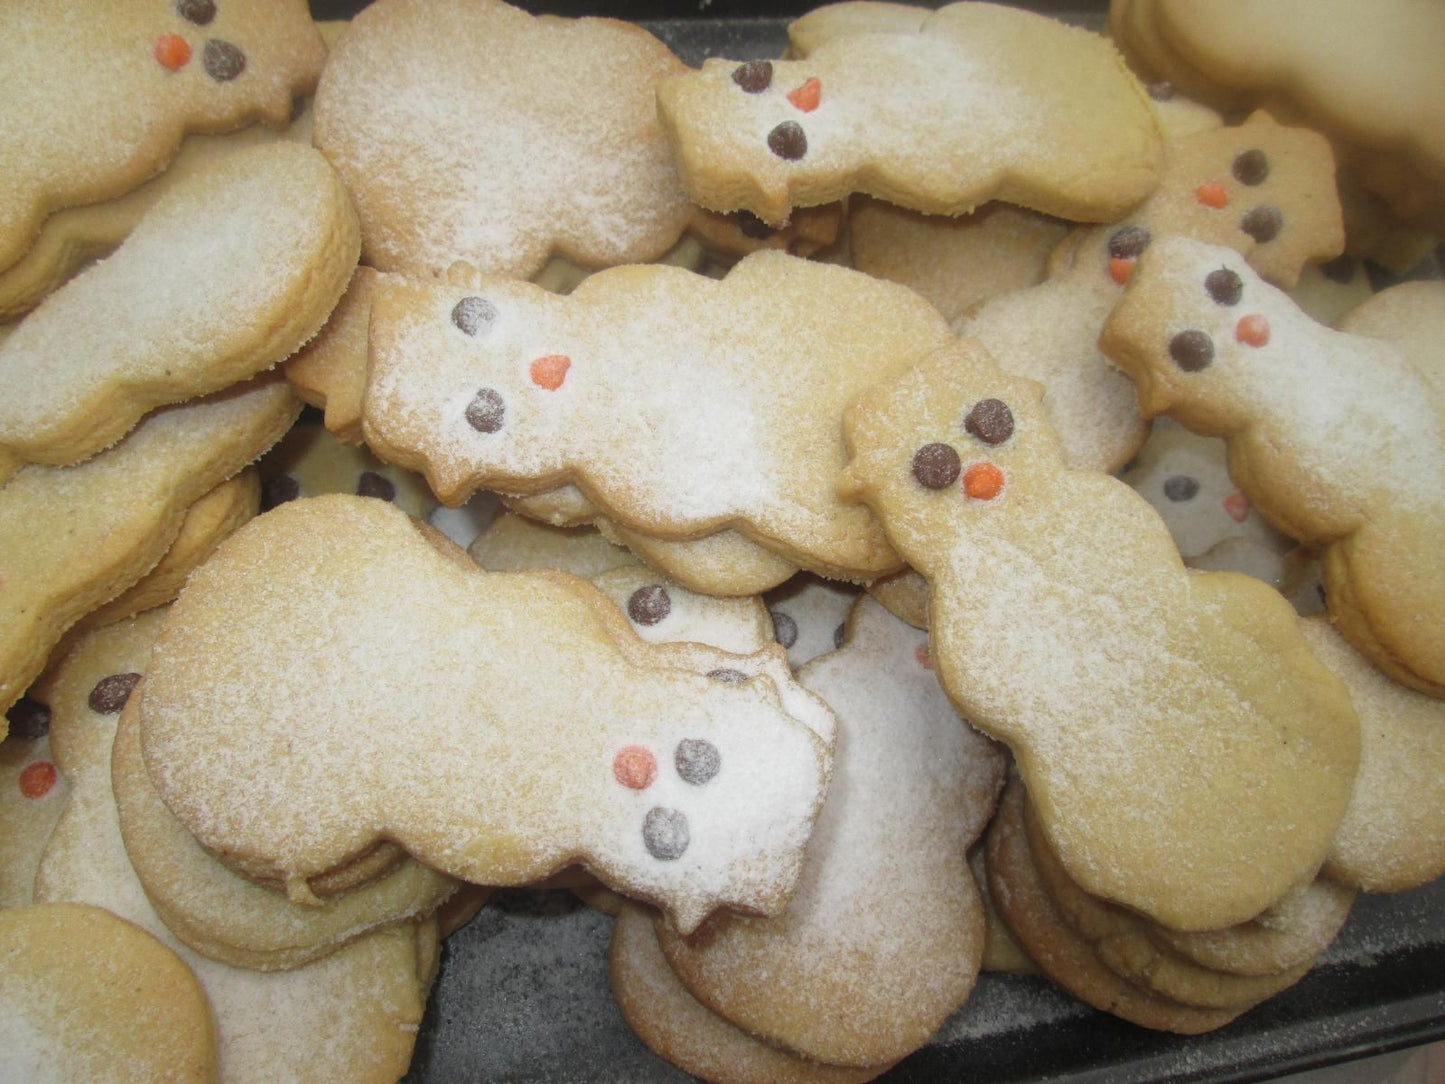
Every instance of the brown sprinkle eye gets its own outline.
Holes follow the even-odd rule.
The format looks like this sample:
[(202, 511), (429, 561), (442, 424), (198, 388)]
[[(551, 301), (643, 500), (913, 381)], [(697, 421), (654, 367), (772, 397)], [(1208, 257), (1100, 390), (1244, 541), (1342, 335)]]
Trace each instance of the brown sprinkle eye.
[(490, 388), (481, 388), (466, 408), (465, 416), (468, 423), (476, 430), (483, 433), (495, 433), (503, 427), (505, 416), (505, 402), (498, 392)]
[(732, 72), (732, 79), (745, 93), (754, 94), (760, 93), (768, 89), (772, 82), (773, 70), (771, 62), (767, 60), (755, 60), (740, 65)]
[(244, 52), (234, 44), (218, 39), (210, 39), (205, 44), (202, 61), (205, 72), (218, 82), (228, 82), (238, 78), (246, 69), (246, 58)]
[(1192, 373), (1202, 371), (1212, 363), (1214, 356), (1214, 348), (1211, 338), (1204, 332), (1192, 329), (1181, 332), (1174, 336), (1169, 345), (1170, 356), (1181, 370)]
[(785, 649), (791, 648), (797, 642), (799, 631), (796, 621), (789, 615), (779, 610), (769, 610), (773, 622), (775, 639)]
[(1172, 502), (1179, 503), (1194, 499), (1198, 494), (1200, 487), (1199, 481), (1192, 476), (1184, 475), (1174, 475), (1165, 480), (1162, 487), (1165, 497)]
[(140, 673), (129, 672), (104, 676), (93, 688), (87, 701), (91, 710), (101, 714), (114, 714), (121, 711), (134, 688), (141, 680)]
[(262, 486), (261, 501), (261, 510), (266, 511), (301, 497), (301, 488), (299, 480), (291, 474), (279, 474), (265, 481)]
[(469, 336), (476, 336), (488, 330), (497, 318), (498, 312), (494, 304), (484, 298), (477, 296), (467, 296), (458, 301), (451, 312), (452, 324)]
[(946, 443), (934, 442), (919, 448), (913, 457), (912, 472), (916, 480), (928, 489), (942, 489), (952, 485), (961, 472), (961, 460), (956, 450)]
[(1120, 259), (1134, 259), (1141, 255), (1150, 242), (1152, 234), (1145, 228), (1138, 225), (1130, 225), (1121, 228), (1110, 237), (1108, 244), (1108, 251), (1111, 258)]
[(209, 25), (215, 17), (217, 12), (216, 5), (212, 0), (179, 0), (176, 6), (179, 16), (196, 25), (203, 26)]
[(1220, 268), (1209, 273), (1205, 280), (1205, 288), (1212, 300), (1221, 305), (1233, 306), (1241, 300), (1243, 289), (1243, 280), (1236, 272), (1227, 268)]
[(1267, 205), (1261, 205), (1250, 210), (1241, 221), (1240, 228), (1257, 242), (1266, 243), (1278, 236), (1283, 224), (1282, 214), (1277, 208)]
[(656, 584), (637, 588), (628, 599), (627, 612), (632, 621), (642, 626), (652, 626), (657, 624), (669, 615), (671, 607), (670, 596), (663, 586)]
[(1232, 174), (1240, 183), (1250, 186), (1262, 185), (1269, 175), (1269, 163), (1267, 157), (1263, 151), (1256, 148), (1244, 151), (1235, 158), (1232, 165)]
[(802, 127), (794, 121), (784, 121), (776, 126), (768, 135), (767, 142), (770, 149), (775, 155), (786, 160), (794, 161), (803, 158), (807, 152), (807, 139)]
[(966, 431), (977, 439), (988, 445), (997, 445), (1009, 439), (1014, 431), (1014, 421), (1010, 408), (1001, 399), (989, 398), (977, 402), (965, 418), (964, 426)]

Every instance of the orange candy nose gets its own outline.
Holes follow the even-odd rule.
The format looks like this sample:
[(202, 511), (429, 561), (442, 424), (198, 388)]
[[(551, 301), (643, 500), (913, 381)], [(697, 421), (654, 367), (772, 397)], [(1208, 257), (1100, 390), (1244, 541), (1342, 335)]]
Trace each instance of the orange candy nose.
[(57, 770), (53, 764), (47, 761), (37, 761), (25, 767), (19, 775), (19, 787), (23, 796), (29, 799), (38, 799), (48, 793), (58, 780)]
[(1235, 492), (1223, 499), (1223, 506), (1228, 515), (1236, 522), (1243, 522), (1249, 514), (1251, 507), (1249, 500), (1240, 492)]
[(1004, 486), (1004, 476), (1002, 471), (992, 463), (980, 462), (972, 465), (964, 472), (963, 487), (967, 497), (978, 500), (990, 500), (998, 496)]
[(153, 49), (153, 55), (160, 64), (171, 71), (178, 71), (187, 64), (191, 56), (191, 48), (184, 38), (176, 34), (164, 34), (156, 40)]
[(535, 384), (547, 390), (556, 390), (561, 386), (571, 365), (570, 358), (564, 355), (548, 355), (534, 360), (529, 367), (530, 377)]
[(1270, 334), (1270, 328), (1267, 319), (1261, 315), (1253, 314), (1242, 317), (1237, 323), (1235, 333), (1238, 341), (1254, 347), (1262, 347), (1269, 342)]
[(1111, 257), (1108, 262), (1108, 268), (1110, 276), (1115, 283), (1122, 286), (1127, 284), (1132, 274), (1136, 260), (1129, 258)]
[(814, 77), (809, 79), (786, 95), (789, 102), (801, 111), (806, 113), (814, 110), (819, 106), (821, 95), (821, 85), (818, 78)]
[(1199, 202), (1209, 207), (1217, 209), (1225, 207), (1228, 203), (1228, 192), (1222, 184), (1214, 183), (1208, 183), (1199, 186), (1196, 190), (1196, 196)]
[(632, 745), (621, 748), (615, 755), (613, 763), (613, 773), (618, 782), (631, 789), (639, 790), (646, 789), (655, 779), (657, 772), (657, 763), (653, 754), (643, 746)]
[(932, 670), (933, 666), (930, 652), (927, 643), (923, 643), (916, 646), (914, 654), (916, 660), (921, 667), (926, 670)]

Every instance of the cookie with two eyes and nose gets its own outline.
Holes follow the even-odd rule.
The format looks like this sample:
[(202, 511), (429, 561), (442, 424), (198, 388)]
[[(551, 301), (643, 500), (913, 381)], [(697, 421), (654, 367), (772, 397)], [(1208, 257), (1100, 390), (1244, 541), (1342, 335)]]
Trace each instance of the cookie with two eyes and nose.
[(1346, 637), (1391, 677), (1426, 692), (1445, 696), (1445, 560), (1438, 543), (1445, 521), (1445, 406), (1439, 393), (1439, 349), (1421, 347), (1408, 322), (1384, 339), (1338, 331), (1315, 322), (1229, 250), (1176, 238), (1150, 248), (1104, 328), (1100, 348), (1135, 380), (1142, 409), (1150, 415), (1166, 412), (1197, 432), (1226, 438), (1231, 476), (1261, 513), (1289, 536), (1321, 550), (1329, 610)]
[(978, 344), (961, 339), (861, 397), (844, 418), (844, 432), (853, 454), (839, 489), (873, 508), (907, 562), (929, 580), (931, 648), (938, 677), (963, 716), (1012, 749), (1053, 852), (1085, 890), (1182, 929), (1219, 928), (1249, 919), (1319, 867), (1349, 799), (1359, 751), (1358, 725), (1344, 686), (1318, 662), (1298, 632), (1294, 610), (1270, 586), (1238, 574), (1188, 572), (1164, 523), (1139, 493), (1111, 476), (1065, 468), (1059, 441), (1043, 414), (1038, 384), (1004, 373)]

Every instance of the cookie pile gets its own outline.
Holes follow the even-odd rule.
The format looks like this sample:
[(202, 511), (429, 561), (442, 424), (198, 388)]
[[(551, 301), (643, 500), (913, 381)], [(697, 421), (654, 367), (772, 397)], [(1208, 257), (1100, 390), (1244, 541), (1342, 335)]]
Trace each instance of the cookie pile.
[(621, 1016), (651, 1050), (712, 1081), (869, 1081), (918, 1050), (968, 999), (982, 968), (1033, 969), (1086, 1003), (1146, 1028), (1193, 1034), (1221, 1027), (1309, 973), (1364, 892), (1402, 892), (1445, 873), (1445, 368), (1445, 287), (1421, 280), (1374, 292), (1359, 257), (1400, 268), (1445, 234), (1440, 103), (1359, 91), (1395, 82), (1364, 64), (1339, 79), (1329, 40), (1438, 74), (1445, 24), (1416, 4), (1384, 19), (1342, 0), (1306, 35), (1279, 4), (1115, 1), (1106, 35), (993, 3), (824, 5), (790, 24), (786, 56), (685, 62), (639, 25), (532, 15), (497, 0), (376, 0), (348, 24), (314, 24), (301, 0), (125, 0), (100, 16), (67, 4), (20, 4), (0, 41), (0, 92), (15, 123), (0, 140), (0, 709), (0, 991), (12, 1021), (0, 1067), (80, 1078), (392, 1080), (406, 1073), (445, 939), (506, 886), (568, 889), (611, 917), (610, 981)]

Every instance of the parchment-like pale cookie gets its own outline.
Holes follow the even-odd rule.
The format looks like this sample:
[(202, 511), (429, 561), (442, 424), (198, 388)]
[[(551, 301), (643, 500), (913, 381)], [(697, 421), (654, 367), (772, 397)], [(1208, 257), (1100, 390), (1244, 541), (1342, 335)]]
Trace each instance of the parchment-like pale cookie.
[(1348, 801), (1358, 759), (1359, 729), (1345, 689), (1314, 657), (1298, 632), (1294, 611), (1274, 589), (1243, 575), (1187, 572), (1164, 524), (1138, 493), (1110, 476), (1064, 469), (1059, 446), (1041, 411), (1038, 385), (1003, 373), (977, 344), (962, 340), (863, 396), (844, 419), (853, 458), (839, 487), (874, 507), (906, 561), (930, 582), (931, 649), (939, 679), (964, 717), (1011, 747), (1054, 853), (1084, 889), (1181, 929), (1215, 929), (1247, 920), (1319, 868)]
[[(663, 902), (685, 932), (722, 905), (775, 914), (789, 897), (830, 770), (833, 719), (821, 702), (794, 683), (780, 648), (742, 657), (699, 645), (649, 645), (640, 640), (613, 603), (583, 579), (548, 571), (487, 574), (441, 536), (424, 536), (407, 516), (384, 502), (337, 495), (284, 504), (238, 531), (190, 580), (160, 633), (141, 704), (145, 764), (164, 801), (200, 842), (238, 867), (285, 879), (294, 896), (306, 896), (305, 879), (344, 863), (382, 839), (392, 840), (437, 869), (480, 884), (523, 884), (578, 862), (620, 891)], [(294, 658), (299, 665), (257, 684), (253, 667), (223, 661)], [(394, 666), (367, 667), (367, 657), (393, 659)], [(295, 750), (290, 759), (273, 756), (278, 742)]]
[(1321, 548), (1329, 610), (1346, 638), (1392, 677), (1437, 696), (1445, 694), (1445, 552), (1438, 543), (1445, 529), (1445, 405), (1441, 385), (1438, 341), (1412, 344), (1404, 331), (1390, 341), (1337, 331), (1314, 322), (1229, 250), (1174, 238), (1151, 246), (1101, 334), (1100, 348), (1135, 380), (1142, 409), (1149, 415), (1166, 412), (1198, 432), (1226, 437), (1231, 476), (1266, 518), (1302, 543)]
[(859, 191), (926, 213), (957, 215), (995, 198), (1077, 221), (1109, 221), (1120, 217), (1154, 189), (1161, 164), (1160, 136), (1148, 99), (1110, 43), (1097, 35), (1021, 9), (982, 3), (955, 3), (926, 18), (914, 34), (891, 32), (844, 34), (819, 45), (804, 60), (740, 63), (713, 58), (699, 71), (667, 78), (658, 85), (659, 113), (675, 149), (684, 184), (696, 203), (717, 210), (748, 209), (769, 223), (784, 220), (792, 207), (829, 203)]

